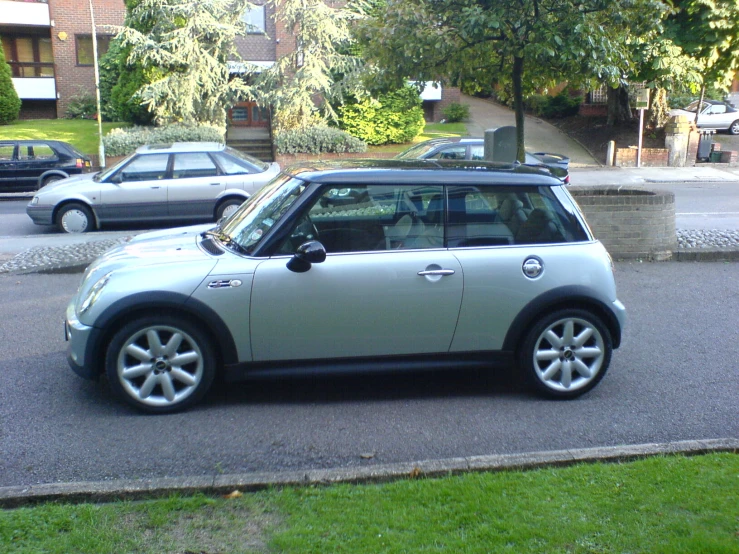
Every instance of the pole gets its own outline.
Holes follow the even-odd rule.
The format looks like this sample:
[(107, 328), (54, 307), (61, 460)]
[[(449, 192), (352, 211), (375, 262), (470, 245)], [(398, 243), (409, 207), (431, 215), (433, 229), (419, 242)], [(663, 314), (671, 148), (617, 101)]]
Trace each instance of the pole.
[(639, 110), (640, 115), (639, 120), (638, 145), (636, 166), (637, 168), (641, 167), (642, 142), (643, 134), (643, 130), (644, 108)]
[(100, 83), (96, 31), (96, 27), (94, 17), (94, 13), (92, 0), (89, 0), (92, 30), (92, 38), (95, 85), (96, 97), (99, 143), (99, 163), (101, 168), (106, 167), (105, 152), (103, 140), (102, 119), (101, 110)]

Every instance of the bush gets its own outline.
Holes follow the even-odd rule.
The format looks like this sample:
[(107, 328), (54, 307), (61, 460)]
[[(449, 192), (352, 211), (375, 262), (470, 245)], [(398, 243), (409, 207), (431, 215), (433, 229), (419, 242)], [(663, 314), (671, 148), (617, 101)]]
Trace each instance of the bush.
[(367, 151), (367, 144), (346, 132), (335, 128), (319, 126), (283, 131), (276, 135), (275, 140), (277, 153), (284, 154), (309, 153), (313, 154), (328, 153), (358, 153)]
[(583, 98), (579, 96), (573, 97), (565, 90), (555, 96), (539, 95), (532, 95), (526, 98), (524, 102), (526, 108), (535, 115), (547, 118), (556, 118), (576, 115)]
[(339, 110), (340, 115), (339, 124), (341, 128), (369, 144), (376, 145), (391, 143), (401, 144), (409, 142), (423, 130), (425, 123), (420, 97), (416, 88), (410, 85), (396, 91), (381, 95), (376, 99), (371, 98), (342, 106)]
[(455, 103), (451, 103), (442, 110), (444, 117), (448, 123), (460, 122), (468, 119), (470, 114), (469, 106), (465, 104)]
[(8, 124), (18, 119), (21, 106), (21, 100), (19, 98), (12, 82), (12, 76), (10, 67), (5, 60), (1, 43), (0, 45), (0, 124)]
[(94, 119), (97, 113), (97, 105), (95, 97), (88, 93), (83, 92), (71, 97), (65, 116), (68, 119)]
[(121, 156), (130, 154), (138, 147), (147, 144), (166, 144), (176, 142), (200, 141), (211, 142), (224, 142), (224, 130), (219, 128), (210, 126), (191, 126), (176, 124), (162, 127), (134, 127), (113, 129), (103, 138), (106, 154), (112, 156)]

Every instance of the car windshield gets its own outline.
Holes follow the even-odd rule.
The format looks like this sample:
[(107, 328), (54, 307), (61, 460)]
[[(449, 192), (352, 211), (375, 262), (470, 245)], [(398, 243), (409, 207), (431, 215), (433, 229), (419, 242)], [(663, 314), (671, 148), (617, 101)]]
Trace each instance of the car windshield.
[(135, 153), (128, 156), (114, 165), (95, 174), (93, 180), (97, 182), (101, 181), (105, 179), (111, 175), (130, 160), (135, 154)]
[[(687, 111), (692, 112), (696, 112), (699, 105), (699, 101), (697, 100), (688, 105), (684, 110)], [(704, 101), (703, 105), (704, 109), (707, 105)]]
[(307, 185), (304, 181), (287, 175), (281, 175), (274, 179), (246, 201), (236, 212), (220, 225), (222, 233), (239, 246), (244, 253), (251, 254), (261, 239), (283, 216), (305, 189)]
[(261, 171), (266, 171), (270, 165), (250, 155), (230, 147), (227, 147), (223, 150), (232, 156), (233, 156), (249, 163), (256, 167)]
[(397, 159), (417, 159), (422, 158), (425, 154), (434, 149), (438, 145), (430, 143), (421, 143), (416, 145), (401, 153), (396, 156)]

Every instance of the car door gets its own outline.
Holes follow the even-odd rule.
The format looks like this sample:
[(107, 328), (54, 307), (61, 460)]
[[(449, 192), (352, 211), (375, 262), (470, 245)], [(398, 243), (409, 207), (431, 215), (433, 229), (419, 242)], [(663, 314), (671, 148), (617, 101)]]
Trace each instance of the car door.
[(16, 177), (17, 181), (25, 187), (35, 187), (38, 182), (39, 176), (49, 169), (53, 169), (57, 165), (59, 158), (57, 154), (49, 145), (39, 142), (35, 143), (19, 142), (17, 156)]
[[(436, 222), (444, 220), (435, 210), (443, 210), (443, 205), (433, 199), (441, 197), (442, 187), (425, 187), (421, 198), (416, 186), (370, 186), (325, 189), (297, 224), (276, 255), (260, 264), (254, 274), (250, 319), (252, 349), (254, 361), (336, 358), (438, 353), (448, 352), (454, 334), (462, 298), (463, 276), (459, 262), (443, 246), (443, 231)], [(310, 239), (320, 240), (328, 252), (326, 260), (302, 273), (293, 272), (285, 266), (295, 245)]]
[(175, 154), (172, 169), (172, 178), (169, 182), (167, 199), (168, 203), (168, 215), (172, 218), (187, 218), (210, 219), (214, 217), (215, 202), (220, 193), (225, 190), (225, 184), (213, 159), (205, 152), (184, 152)]
[(16, 160), (15, 151), (16, 143), (4, 141), (6, 142), (0, 142), (0, 184), (3, 188), (14, 187), (16, 186)]
[(169, 154), (140, 154), (135, 156), (125, 165), (107, 179), (106, 186), (101, 187), (101, 198), (97, 209), (99, 218), (103, 221), (146, 221), (167, 218), (167, 190), (169, 179)]

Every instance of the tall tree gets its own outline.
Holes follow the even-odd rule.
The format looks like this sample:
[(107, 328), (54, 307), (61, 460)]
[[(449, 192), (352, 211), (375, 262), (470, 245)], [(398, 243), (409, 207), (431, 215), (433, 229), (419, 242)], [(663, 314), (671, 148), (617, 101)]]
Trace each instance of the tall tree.
[(135, 94), (154, 114), (158, 123), (191, 122), (225, 126), (225, 109), (237, 96), (247, 94), (247, 87), (241, 79), (231, 79), (227, 62), (235, 57), (233, 46), (235, 36), (245, 33), (245, 25), (240, 17), (251, 4), (246, 0), (135, 0), (130, 3), (128, 18), (129, 23), (119, 34), (123, 47), (130, 47), (127, 63), (140, 65), (145, 70), (146, 82)]
[(620, 81), (629, 68), (629, 50), (626, 43), (629, 37), (657, 26), (664, 5), (655, 0), (518, 0), (512, 3), (493, 0), (389, 0), (380, 15), (366, 20), (362, 30), (363, 40), (367, 43), (366, 55), (393, 73), (398, 79), (437, 80), (452, 76), (466, 65), (497, 73), (499, 82), (509, 82), (512, 90), (517, 132), (518, 160), (524, 160), (524, 86), (553, 79), (581, 81), (591, 77), (614, 84)]
[(348, 90), (355, 90), (357, 85), (356, 76), (361, 66), (360, 60), (350, 49), (352, 41), (351, 29), (358, 16), (357, 2), (335, 2), (320, 0), (270, 0), (278, 21), (293, 39), (295, 48), (279, 58), (273, 67), (261, 73), (251, 93), (257, 101), (274, 109), (276, 116), (276, 128), (285, 130), (309, 126), (327, 118), (336, 120), (336, 115), (331, 103), (341, 99)]
[(7, 124), (17, 119), (19, 115), (21, 106), (21, 102), (13, 85), (11, 69), (5, 59), (1, 41), (0, 44), (0, 124)]

